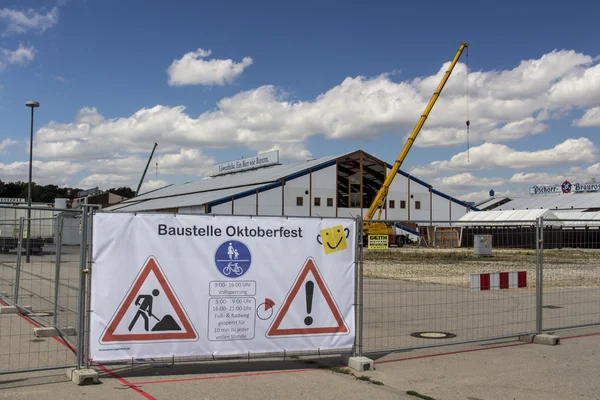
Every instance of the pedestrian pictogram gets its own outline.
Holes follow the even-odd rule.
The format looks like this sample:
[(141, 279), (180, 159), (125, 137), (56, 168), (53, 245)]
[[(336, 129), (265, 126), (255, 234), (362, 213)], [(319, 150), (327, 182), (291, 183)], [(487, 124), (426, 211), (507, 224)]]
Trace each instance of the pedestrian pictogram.
[(107, 328), (101, 337), (101, 343), (122, 342), (181, 340), (198, 339), (197, 335), (178, 299), (154, 257), (150, 257), (147, 261), (109, 323)]
[(293, 285), (271, 326), (267, 333), (267, 337), (298, 335), (347, 334), (349, 331), (339, 310), (313, 259), (309, 258), (305, 264)]

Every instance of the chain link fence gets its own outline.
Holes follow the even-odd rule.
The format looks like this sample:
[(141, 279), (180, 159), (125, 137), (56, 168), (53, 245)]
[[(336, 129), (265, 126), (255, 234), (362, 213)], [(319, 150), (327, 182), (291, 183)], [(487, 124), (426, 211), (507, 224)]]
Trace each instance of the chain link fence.
[[(535, 243), (535, 221), (527, 221), (518, 227), (497, 223), (482, 227), (462, 227), (448, 221), (419, 223), (411, 244), (400, 247), (390, 246), (386, 249), (369, 248), (368, 244), (363, 250), (363, 320), (362, 353), (371, 353), (476, 341), (487, 339), (511, 337), (536, 332), (536, 287), (537, 269)], [(383, 221), (391, 227), (404, 226), (405, 221)], [(480, 243), (489, 243), (489, 249), (481, 248)], [(396, 234), (402, 234), (402, 230), (396, 229)]]
[(82, 224), (85, 214), (80, 210), (63, 210), (40, 208), (32, 208), (30, 214), (26, 207), (0, 206), (0, 244), (2, 251), (0, 255), (0, 358), (4, 361), (0, 367), (0, 374), (5, 373), (63, 368), (77, 365), (78, 334), (80, 321), (85, 319), (80, 307), (83, 294), (81, 283), (82, 255), (87, 252), (87, 248), (82, 246)]
[[(469, 225), (448, 221), (431, 222), (381, 221), (389, 225), (392, 236), (369, 239), (362, 232), (363, 221), (358, 220), (356, 262), (357, 267), (355, 302), (357, 314), (356, 354), (371, 354), (498, 339), (600, 324), (600, 221), (545, 220), (540, 218), (532, 221), (496, 221)], [(24, 208), (0, 206), (0, 360), (0, 374), (88, 365), (89, 301), (89, 270), (92, 224), (91, 209), (86, 206), (83, 211), (47, 209), (28, 218)], [(172, 362), (192, 361), (188, 358), (173, 357)]]
[(600, 324), (600, 220), (553, 220), (549, 219), (540, 221), (544, 232), (541, 252), (543, 269), (542, 314), (542, 328), (547, 331)]

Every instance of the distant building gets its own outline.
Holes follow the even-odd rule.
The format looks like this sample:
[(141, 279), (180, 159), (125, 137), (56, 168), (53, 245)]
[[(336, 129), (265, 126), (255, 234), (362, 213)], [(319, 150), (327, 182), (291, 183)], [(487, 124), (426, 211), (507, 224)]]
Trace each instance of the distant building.
[(566, 211), (595, 212), (600, 211), (600, 184), (594, 178), (589, 181), (584, 183), (580, 183), (565, 181), (560, 184), (550, 185), (538, 185), (534, 186), (529, 189), (529, 196), (511, 197), (493, 197), (480, 203), (476, 207), (482, 211), (492, 211), (534, 210), (545, 209), (555, 211)]
[[(393, 166), (362, 151), (358, 151), (286, 165), (280, 165), (278, 155), (262, 155), (217, 165), (213, 177), (183, 184), (172, 185), (122, 201), (119, 205), (105, 208), (109, 211), (115, 210), (136, 212), (172, 212), (198, 214), (285, 216), (354, 217), (365, 214)], [(450, 221), (457, 220), (466, 213), (477, 208), (435, 189), (429, 184), (400, 170), (391, 185), (380, 219), (400, 221)]]
[(102, 208), (117, 204), (122, 201), (128, 198), (109, 192), (103, 192), (101, 193), (92, 194), (84, 197), (79, 197), (73, 200), (72, 204), (72, 208), (77, 208), (84, 204), (98, 205)]

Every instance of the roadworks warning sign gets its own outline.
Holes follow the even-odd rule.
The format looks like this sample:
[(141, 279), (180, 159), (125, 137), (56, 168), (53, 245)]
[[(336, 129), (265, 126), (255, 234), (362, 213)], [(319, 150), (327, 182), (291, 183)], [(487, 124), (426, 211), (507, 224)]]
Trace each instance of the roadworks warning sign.
[(169, 284), (164, 273), (160, 269), (157, 260), (153, 257), (149, 257), (117, 311), (111, 320), (101, 338), (101, 343), (122, 342), (137, 342), (179, 340), (196, 340), (198, 337), (175, 293)]

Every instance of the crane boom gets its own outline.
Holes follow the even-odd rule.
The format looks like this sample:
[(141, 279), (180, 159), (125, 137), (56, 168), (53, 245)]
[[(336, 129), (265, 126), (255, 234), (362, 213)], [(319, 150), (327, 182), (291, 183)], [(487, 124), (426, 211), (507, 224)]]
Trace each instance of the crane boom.
[(379, 208), (379, 217), (381, 214), (381, 209), (389, 191), (390, 186), (414, 142), (430, 112), (438, 98), (450, 75), (463, 51), (469, 44), (462, 42), (456, 54), (444, 76), (429, 102), (425, 110), (407, 141), (399, 156), (396, 160), (390, 172), (376, 196), (364, 218), (366, 220), (371, 220)]
[(152, 151), (148, 160), (147, 164), (145, 168), (142, 176), (138, 185), (135, 195), (136, 197), (138, 194), (140, 189), (146, 174), (148, 167), (153, 156), (155, 150), (157, 146), (157, 143), (155, 143)]

